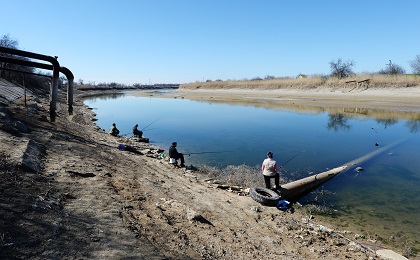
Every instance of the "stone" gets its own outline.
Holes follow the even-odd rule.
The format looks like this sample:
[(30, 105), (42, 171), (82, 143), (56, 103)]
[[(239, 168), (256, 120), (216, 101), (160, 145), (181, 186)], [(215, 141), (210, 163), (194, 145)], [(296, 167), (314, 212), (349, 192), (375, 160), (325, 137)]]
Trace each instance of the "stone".
[(409, 259), (391, 250), (387, 249), (381, 249), (376, 251), (376, 254), (383, 259), (390, 260), (406, 260)]

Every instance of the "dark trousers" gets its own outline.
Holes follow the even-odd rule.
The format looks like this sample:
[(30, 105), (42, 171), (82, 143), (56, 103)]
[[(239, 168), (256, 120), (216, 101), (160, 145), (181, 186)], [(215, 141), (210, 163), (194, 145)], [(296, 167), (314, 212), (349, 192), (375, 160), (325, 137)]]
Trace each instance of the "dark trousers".
[(135, 136), (139, 136), (137, 137), (142, 138), (142, 136), (143, 132), (139, 130), (133, 130), (133, 135)]
[(266, 188), (271, 189), (271, 178), (275, 178), (275, 184), (277, 189), (281, 188), (280, 187), (279, 182), (279, 175), (277, 172), (275, 176), (265, 176), (264, 174), (264, 179)]
[(176, 159), (176, 160), (180, 159), (181, 160), (181, 164), (184, 164), (185, 160), (184, 162), (184, 157), (182, 153), (178, 153), (175, 157), (172, 157)]

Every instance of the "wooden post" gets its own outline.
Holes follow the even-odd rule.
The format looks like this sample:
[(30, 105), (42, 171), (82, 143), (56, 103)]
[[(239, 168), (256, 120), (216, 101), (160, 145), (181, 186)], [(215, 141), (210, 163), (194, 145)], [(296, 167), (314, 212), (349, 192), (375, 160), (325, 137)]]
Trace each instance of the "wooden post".
[(26, 108), (27, 106), (27, 102), (26, 93), (25, 78), (25, 73), (23, 73), (23, 80), (24, 94), (24, 104)]

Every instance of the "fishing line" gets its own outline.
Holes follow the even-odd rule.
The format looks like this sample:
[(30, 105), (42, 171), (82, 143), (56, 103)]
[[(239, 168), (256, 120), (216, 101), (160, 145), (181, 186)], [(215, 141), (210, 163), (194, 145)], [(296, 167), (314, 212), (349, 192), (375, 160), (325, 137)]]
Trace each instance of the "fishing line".
[(188, 156), (196, 154), (204, 154), (213, 153), (217, 153), (232, 152), (230, 151), (205, 151), (205, 152), (189, 153), (185, 153), (185, 155), (189, 155)]
[(289, 162), (295, 158), (299, 155), (305, 152), (306, 151), (303, 151), (299, 152), (299, 153), (295, 155), (284, 163), (285, 164), (283, 164), (279, 167), (281, 168), (287, 164)]
[(154, 123), (163, 118), (163, 116), (155, 120), (146, 126), (142, 129), (140, 130), (143, 131), (148, 127), (152, 125)]
[(150, 128), (143, 131), (148, 131), (158, 129), (158, 127), (154, 128)]

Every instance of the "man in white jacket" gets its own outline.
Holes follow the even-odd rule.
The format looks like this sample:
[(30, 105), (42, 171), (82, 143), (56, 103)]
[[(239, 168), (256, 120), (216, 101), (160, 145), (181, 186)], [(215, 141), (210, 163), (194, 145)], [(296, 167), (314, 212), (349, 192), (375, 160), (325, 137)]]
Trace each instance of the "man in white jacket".
[(262, 164), (262, 174), (264, 175), (264, 179), (266, 187), (266, 188), (271, 189), (271, 178), (275, 178), (275, 188), (278, 189), (280, 188), (279, 181), (279, 176), (277, 164), (275, 160), (273, 158), (273, 154), (270, 150), (267, 154), (267, 159), (264, 160)]

